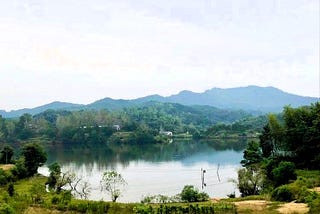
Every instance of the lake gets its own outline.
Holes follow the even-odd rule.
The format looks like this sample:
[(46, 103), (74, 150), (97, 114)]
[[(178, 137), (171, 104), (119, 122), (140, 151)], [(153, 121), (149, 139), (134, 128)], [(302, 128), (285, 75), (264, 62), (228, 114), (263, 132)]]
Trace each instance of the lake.
[[(86, 145), (71, 146), (60, 144), (47, 149), (48, 155), (47, 165), (57, 161), (61, 166), (63, 172), (70, 171), (74, 172), (78, 177), (90, 183), (91, 191), (88, 199), (97, 200), (110, 200), (110, 196), (106, 193), (100, 191), (100, 181), (104, 171), (113, 169), (120, 173), (126, 181), (127, 185), (123, 194), (118, 200), (120, 202), (140, 202), (143, 197), (147, 196), (160, 194), (170, 196), (180, 193), (185, 185), (193, 185), (202, 191), (207, 192), (212, 198), (219, 197), (225, 197), (229, 194), (234, 192), (239, 195), (234, 183), (229, 180), (237, 178), (237, 170), (241, 167), (239, 163), (242, 158), (244, 146), (246, 142), (229, 142), (225, 141), (215, 142), (175, 141), (171, 144), (145, 145), (137, 145), (133, 146), (121, 145), (96, 146), (92, 148)], [(46, 165), (38, 169), (40, 173), (48, 176), (48, 169)], [(204, 181), (206, 185), (202, 190), (201, 169), (207, 170), (204, 174)]]

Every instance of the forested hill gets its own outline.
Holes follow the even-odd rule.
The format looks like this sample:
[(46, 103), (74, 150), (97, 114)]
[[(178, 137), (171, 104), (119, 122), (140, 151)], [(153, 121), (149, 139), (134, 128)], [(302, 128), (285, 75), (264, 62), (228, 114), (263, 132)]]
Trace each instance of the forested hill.
[(242, 119), (251, 117), (248, 113), (241, 111), (222, 110), (209, 106), (185, 106), (180, 104), (170, 103), (165, 103), (150, 101), (139, 107), (130, 107), (115, 111), (99, 110), (88, 110), (70, 111), (60, 110), (56, 111), (52, 110), (47, 110), (33, 116), (29, 114), (24, 114), (18, 118), (10, 119), (0, 117), (0, 140), (9, 143), (23, 141), (33, 138), (43, 137), (52, 141), (69, 142), (67, 143), (85, 142), (90, 144), (110, 142), (145, 143), (163, 142), (161, 131), (168, 131), (172, 133), (176, 136), (181, 135), (197, 138), (199, 138), (201, 133), (213, 125), (219, 123), (224, 123), (229, 124)]
[(189, 91), (183, 91), (175, 95), (165, 97), (158, 95), (152, 95), (131, 100), (106, 98), (99, 100), (87, 105), (76, 104), (60, 102), (55, 102), (45, 105), (30, 109), (24, 109), (8, 112), (0, 110), (0, 114), (4, 117), (18, 117), (25, 113), (28, 113), (34, 115), (42, 112), (48, 109), (57, 110), (99, 110), (103, 109), (112, 110), (117, 110), (130, 107), (143, 106), (149, 102), (154, 101), (166, 103), (177, 103), (190, 106), (195, 105), (202, 105), (211, 106), (222, 109), (242, 110), (254, 113), (258, 113), (281, 112), (284, 106), (289, 105), (296, 107), (309, 105), (318, 101), (318, 98), (301, 96), (290, 94), (273, 87), (267, 87), (250, 86), (246, 87), (230, 88), (228, 89), (214, 88), (201, 93), (197, 93)]

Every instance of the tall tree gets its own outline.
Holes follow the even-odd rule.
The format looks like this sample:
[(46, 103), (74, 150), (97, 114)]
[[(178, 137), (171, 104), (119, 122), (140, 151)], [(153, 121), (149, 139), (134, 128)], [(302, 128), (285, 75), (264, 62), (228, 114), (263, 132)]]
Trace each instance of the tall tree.
[(274, 114), (270, 114), (268, 117), (269, 123), (268, 121), (268, 125), (270, 129), (270, 133), (272, 141), (274, 153), (280, 153), (282, 152), (287, 149), (284, 147), (284, 143), (283, 141), (285, 132), (283, 127), (280, 123), (276, 115)]
[(250, 168), (243, 168), (238, 171), (238, 179), (236, 182), (242, 197), (243, 196), (255, 195), (259, 194), (262, 188), (264, 179), (264, 175), (262, 171), (263, 170), (254, 170)]
[(271, 135), (270, 126), (268, 124), (263, 127), (262, 133), (259, 137), (260, 146), (262, 151), (262, 156), (265, 158), (267, 158), (274, 154), (274, 148), (273, 139)]
[(286, 131), (285, 138), (286, 147), (290, 150), (297, 166), (311, 168), (319, 168), (320, 164), (320, 104), (319, 102), (310, 106), (302, 107), (296, 109), (289, 107), (285, 107), (284, 112), (285, 127)]
[(50, 189), (53, 189), (58, 191), (59, 192), (60, 190), (61, 189), (57, 190), (57, 184), (59, 177), (60, 179), (61, 173), (61, 169), (60, 165), (56, 162), (48, 166), (50, 174), (48, 178), (47, 183), (48, 184)]
[(46, 161), (47, 159), (47, 155), (44, 150), (39, 144), (33, 143), (29, 143), (25, 145), (24, 145), (22, 149), (22, 154), (24, 158), (24, 163), (27, 170), (27, 175), (28, 177), (32, 176), (37, 173), (38, 167), (42, 166)]
[(252, 167), (256, 164), (260, 163), (262, 159), (262, 153), (260, 149), (259, 144), (258, 142), (250, 141), (248, 144), (248, 145), (244, 152), (243, 151), (244, 155), (243, 156), (244, 160), (241, 161), (241, 164), (245, 167)]
[(13, 148), (11, 146), (7, 145), (5, 145), (1, 151), (0, 154), (1, 154), (0, 157), (0, 163), (5, 164), (11, 163), (11, 160), (14, 154)]
[(27, 139), (31, 137), (33, 133), (31, 128), (32, 124), (31, 125), (32, 120), (32, 116), (29, 114), (22, 114), (24, 115), (20, 116), (19, 120), (16, 126), (16, 130), (15, 130), (18, 137), (23, 140)]

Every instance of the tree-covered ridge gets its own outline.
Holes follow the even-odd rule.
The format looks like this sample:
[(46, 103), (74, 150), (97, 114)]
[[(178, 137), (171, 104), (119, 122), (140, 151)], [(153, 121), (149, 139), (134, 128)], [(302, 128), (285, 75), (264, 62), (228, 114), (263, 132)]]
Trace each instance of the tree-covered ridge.
[(179, 104), (167, 103), (150, 102), (145, 105), (137, 107), (132, 107), (117, 111), (110, 111), (104, 110), (59, 111), (49, 110), (33, 116), (29, 114), (25, 114), (15, 119), (10, 119), (0, 118), (0, 142), (12, 142), (23, 141), (31, 138), (42, 137), (52, 141), (59, 141), (72, 143), (81, 142), (85, 142), (95, 144), (104, 143), (108, 141), (137, 142), (141, 143), (160, 142), (164, 139), (160, 133), (171, 132), (175, 135), (183, 134), (196, 137), (200, 137), (200, 133), (215, 124), (220, 123), (229, 123), (251, 116), (247, 113), (242, 111), (235, 111), (223, 110), (208, 106), (184, 106)]
[[(225, 138), (244, 137), (248, 137), (255, 138), (259, 136), (268, 120), (267, 115), (262, 115), (260, 116), (252, 116), (246, 117), (229, 124), (223, 123), (218, 123), (212, 126), (205, 131), (203, 135), (207, 138)], [(281, 117), (281, 114), (277, 116)]]

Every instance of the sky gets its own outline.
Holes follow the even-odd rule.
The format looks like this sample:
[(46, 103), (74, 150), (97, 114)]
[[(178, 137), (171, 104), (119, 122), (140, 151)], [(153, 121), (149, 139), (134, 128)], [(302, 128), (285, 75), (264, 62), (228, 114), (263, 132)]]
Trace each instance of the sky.
[(186, 90), (201, 92), (215, 87), (227, 88), (251, 85), (276, 87), (287, 92), (305, 96), (320, 97), (319, 58), (319, 31), (320, 25), (319, 0), (178, 0), (16, 0), (8, 1), (0, 0), (0, 109), (9, 110), (34, 107), (55, 101), (60, 101), (87, 104), (106, 97), (129, 99), (155, 94), (167, 96)]

